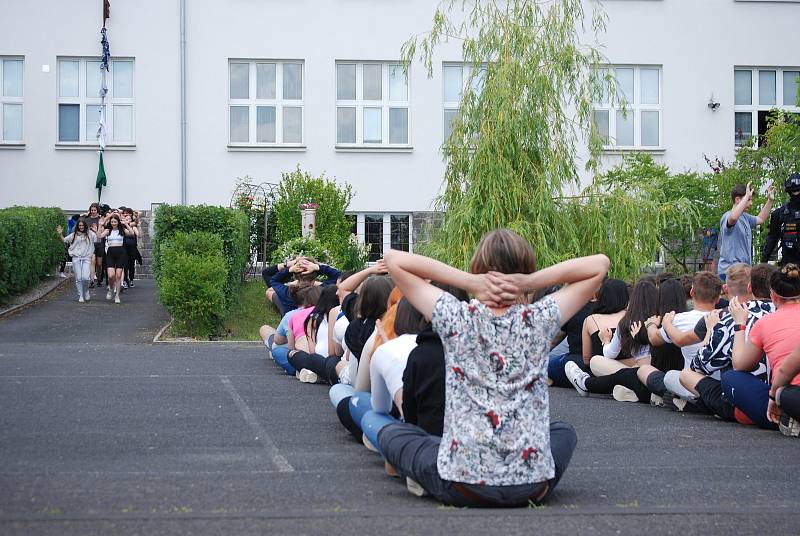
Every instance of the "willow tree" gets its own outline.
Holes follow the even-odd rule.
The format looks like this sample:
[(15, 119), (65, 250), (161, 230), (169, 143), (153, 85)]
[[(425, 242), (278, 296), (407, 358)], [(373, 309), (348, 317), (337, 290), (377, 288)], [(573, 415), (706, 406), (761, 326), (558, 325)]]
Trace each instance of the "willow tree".
[(482, 234), (497, 227), (510, 227), (531, 241), (543, 266), (589, 251), (605, 251), (612, 259), (613, 273), (628, 276), (655, 258), (657, 226), (664, 221), (660, 203), (641, 192), (628, 192), (609, 186), (594, 185), (577, 196), (568, 196), (580, 187), (577, 166), (580, 146), (588, 146), (587, 170), (596, 171), (603, 142), (593, 121), (594, 103), (601, 100), (617, 101), (614, 83), (597, 48), (580, 40), (584, 33), (596, 37), (605, 27), (605, 16), (597, 3), (591, 1), (591, 13), (585, 12), (582, 0), (444, 0), (436, 10), (431, 30), (411, 38), (403, 45), (402, 58), (407, 64), (419, 57), (432, 77), (435, 52), (444, 41), (460, 40), (464, 62), (472, 67), (470, 83), (465, 84), (458, 116), (442, 149), (447, 164), (442, 191), (434, 205), (445, 214), (441, 228), (425, 251), (453, 265), (465, 267)]

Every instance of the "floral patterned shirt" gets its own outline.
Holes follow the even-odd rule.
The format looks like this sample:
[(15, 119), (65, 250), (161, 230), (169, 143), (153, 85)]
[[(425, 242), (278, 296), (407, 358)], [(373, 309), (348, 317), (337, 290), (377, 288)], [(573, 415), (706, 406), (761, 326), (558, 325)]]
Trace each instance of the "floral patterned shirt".
[(446, 388), (443, 438), (438, 452), (437, 467), (442, 479), (464, 483), (503, 486), (542, 482), (554, 476), (554, 465), (549, 444), (549, 404), (547, 378), (547, 361), (550, 343), (560, 326), (560, 311), (551, 295), (533, 304), (512, 306), (501, 316), (497, 316), (486, 306), (475, 300), (469, 303), (461, 302), (446, 292), (437, 299), (432, 316), (433, 329), (440, 335), (445, 352)]

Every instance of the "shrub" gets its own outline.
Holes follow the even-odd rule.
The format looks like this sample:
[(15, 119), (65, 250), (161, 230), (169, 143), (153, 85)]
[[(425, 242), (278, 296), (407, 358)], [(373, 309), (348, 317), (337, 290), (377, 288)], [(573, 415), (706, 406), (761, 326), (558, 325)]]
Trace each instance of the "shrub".
[(273, 253), (272, 260), (273, 263), (282, 263), (298, 256), (306, 256), (314, 258), (317, 262), (325, 264), (331, 264), (333, 259), (330, 253), (320, 241), (314, 238), (297, 237), (289, 240), (278, 246)]
[(338, 259), (347, 248), (352, 226), (345, 213), (353, 196), (352, 187), (348, 184), (340, 185), (324, 176), (315, 177), (297, 167), (295, 171), (283, 174), (273, 208), (276, 222), (276, 244), (283, 244), (302, 235), (300, 205), (311, 200), (321, 205), (316, 214), (316, 237), (332, 255), (333, 259)]
[(231, 300), (235, 296), (247, 266), (250, 253), (249, 248), (249, 223), (247, 215), (241, 210), (202, 205), (196, 206), (162, 205), (156, 212), (153, 252), (154, 269), (157, 278), (162, 267), (161, 248), (164, 243), (181, 231), (186, 232), (203, 231), (216, 234), (222, 239), (222, 249), (226, 266), (226, 300)]
[(34, 285), (55, 268), (64, 257), (65, 250), (55, 231), (56, 225), (66, 226), (66, 218), (60, 209), (56, 208), (22, 207), (18, 206), (0, 210), (0, 301), (5, 301), (10, 295), (23, 292)]
[(228, 269), (223, 250), (223, 241), (220, 236), (206, 232), (194, 232), (186, 233), (180, 231), (161, 245), (160, 258), (160, 268), (157, 276), (160, 301), (173, 317), (175, 328), (194, 337), (205, 338), (220, 332), (224, 316), (227, 310), (226, 293)]
[(355, 234), (351, 234), (348, 239), (347, 243), (341, 248), (334, 261), (335, 266), (341, 271), (354, 270), (362, 270), (368, 260), (371, 248), (371, 244), (367, 243), (363, 244), (359, 242)]

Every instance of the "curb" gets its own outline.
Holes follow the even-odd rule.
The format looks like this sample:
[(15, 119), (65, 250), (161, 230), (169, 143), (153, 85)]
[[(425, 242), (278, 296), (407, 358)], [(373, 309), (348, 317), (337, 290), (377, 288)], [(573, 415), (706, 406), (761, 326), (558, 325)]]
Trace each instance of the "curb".
[(264, 345), (263, 341), (233, 340), (220, 340), (214, 341), (186, 339), (172, 339), (162, 340), (161, 338), (165, 331), (170, 327), (174, 319), (170, 319), (156, 334), (152, 342), (154, 344), (177, 345), (192, 345), (197, 344), (204, 345), (213, 344), (248, 346), (262, 346)]
[[(73, 277), (61, 278), (57, 278), (54, 285), (52, 282), (46, 282), (41, 284), (37, 287), (28, 291), (21, 296), (28, 294), (32, 295), (22, 303), (0, 310), (0, 319), (3, 319), (32, 305), (43, 299), (61, 287), (64, 283)], [(36, 294), (40, 289), (39, 287), (47, 288), (40, 294)], [(50, 288), (46, 287), (51, 284)]]

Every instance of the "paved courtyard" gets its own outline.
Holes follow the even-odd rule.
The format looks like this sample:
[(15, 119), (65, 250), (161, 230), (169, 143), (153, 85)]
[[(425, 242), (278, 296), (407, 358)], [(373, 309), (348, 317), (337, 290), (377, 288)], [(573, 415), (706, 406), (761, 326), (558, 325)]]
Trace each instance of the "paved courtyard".
[(70, 284), (33, 307), (0, 322), (0, 534), (359, 534), (363, 533), (466, 534), (798, 534), (800, 530), (800, 442), (772, 433), (692, 415), (600, 398), (582, 399), (569, 389), (551, 389), (551, 418), (573, 423), (579, 435), (579, 447), (551, 503), (547, 507), (511, 510), (472, 510), (449, 508), (411, 496), (399, 482), (384, 476), (381, 459), (351, 440), (338, 423), (325, 387), (302, 384), (278, 371), (262, 347), (215, 344), (179, 345), (149, 343), (167, 316), (155, 302), (152, 282), (143, 281), (115, 306), (100, 299), (79, 307)]

